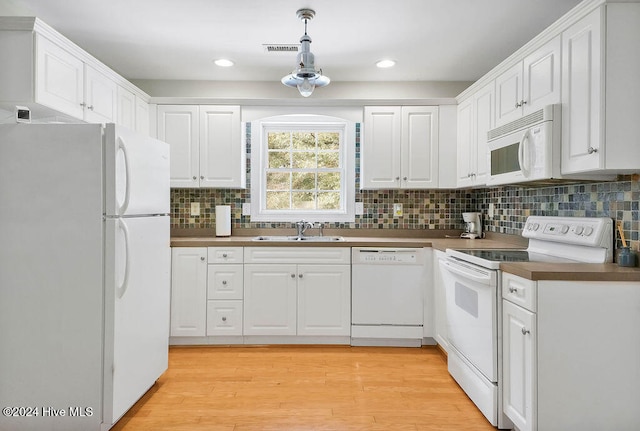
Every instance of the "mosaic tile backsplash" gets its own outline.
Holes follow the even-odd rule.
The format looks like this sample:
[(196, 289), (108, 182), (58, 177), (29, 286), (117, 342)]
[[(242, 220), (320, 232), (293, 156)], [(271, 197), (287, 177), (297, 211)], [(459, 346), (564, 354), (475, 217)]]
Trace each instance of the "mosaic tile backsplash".
[[(640, 184), (636, 176), (622, 176), (616, 182), (564, 185), (541, 187), (515, 186), (457, 190), (359, 190), (359, 124), (356, 128), (356, 202), (363, 202), (364, 214), (358, 215), (353, 223), (328, 223), (329, 228), (353, 229), (364, 228), (391, 229), (463, 229), (462, 212), (479, 211), (484, 214), (484, 230), (491, 232), (519, 235), (528, 216), (535, 215), (579, 217), (609, 217), (622, 224), (625, 235), (633, 250), (638, 250), (640, 226), (639, 214)], [(248, 172), (247, 189), (171, 189), (171, 228), (215, 228), (215, 205), (231, 205), (232, 228), (292, 228), (291, 223), (252, 223), (249, 216), (242, 216), (242, 203), (251, 201)], [(190, 206), (191, 202), (200, 202), (201, 216), (190, 216)], [(403, 205), (403, 217), (393, 217), (393, 206), (396, 202)], [(494, 214), (492, 218), (487, 217), (490, 204), (494, 204)], [(247, 127), (247, 151), (250, 151), (250, 129)], [(251, 168), (248, 161), (247, 172)], [(621, 245), (618, 237), (617, 246)]]

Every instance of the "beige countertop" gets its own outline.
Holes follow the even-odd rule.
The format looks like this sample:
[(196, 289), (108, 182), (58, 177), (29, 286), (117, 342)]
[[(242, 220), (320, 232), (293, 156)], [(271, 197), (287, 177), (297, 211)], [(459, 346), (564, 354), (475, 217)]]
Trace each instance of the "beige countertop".
[(640, 281), (640, 268), (636, 267), (621, 267), (614, 263), (601, 264), (585, 263), (557, 263), (529, 262), (517, 263), (501, 263), (500, 268), (504, 271), (533, 281), (545, 280), (588, 281), (627, 281), (636, 282)]

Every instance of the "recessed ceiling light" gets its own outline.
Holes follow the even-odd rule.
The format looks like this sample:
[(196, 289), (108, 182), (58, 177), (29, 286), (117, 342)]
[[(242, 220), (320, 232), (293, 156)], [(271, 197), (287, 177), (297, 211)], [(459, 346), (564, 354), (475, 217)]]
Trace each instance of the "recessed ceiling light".
[(213, 62), (218, 66), (223, 67), (230, 67), (234, 65), (234, 62), (230, 60), (226, 59), (218, 59)]
[(397, 63), (393, 60), (385, 59), (386, 60), (381, 60), (375, 63), (378, 68), (388, 68), (392, 67)]

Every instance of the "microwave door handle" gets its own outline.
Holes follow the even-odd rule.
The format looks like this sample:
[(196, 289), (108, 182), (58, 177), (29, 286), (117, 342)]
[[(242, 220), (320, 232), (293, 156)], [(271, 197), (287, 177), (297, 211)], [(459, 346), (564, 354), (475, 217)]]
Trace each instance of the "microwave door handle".
[(518, 160), (522, 173), (525, 178), (529, 177), (530, 172), (529, 171), (530, 167), (525, 161), (529, 162), (529, 158), (527, 156), (529, 152), (530, 129), (527, 129), (521, 139), (519, 147), (518, 156)]

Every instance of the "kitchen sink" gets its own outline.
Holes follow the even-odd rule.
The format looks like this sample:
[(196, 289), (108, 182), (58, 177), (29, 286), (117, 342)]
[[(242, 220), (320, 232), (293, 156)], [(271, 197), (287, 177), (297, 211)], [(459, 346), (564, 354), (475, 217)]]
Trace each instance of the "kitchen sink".
[(300, 241), (303, 242), (331, 242), (344, 241), (344, 238), (341, 236), (300, 236), (302, 237), (294, 236), (258, 236), (251, 239), (254, 241), (269, 241), (292, 242)]

